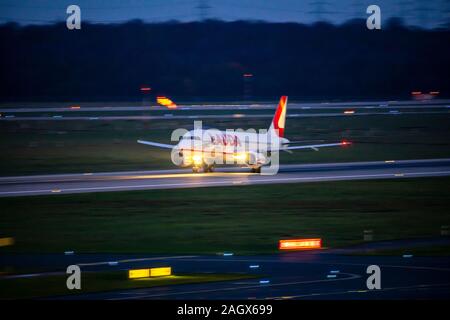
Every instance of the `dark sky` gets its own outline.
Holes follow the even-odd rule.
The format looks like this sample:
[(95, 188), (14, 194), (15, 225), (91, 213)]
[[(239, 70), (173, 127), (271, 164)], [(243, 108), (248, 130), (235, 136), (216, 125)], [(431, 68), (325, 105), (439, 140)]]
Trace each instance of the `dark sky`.
[(262, 20), (276, 22), (289, 22), (310, 23), (323, 20), (338, 24), (353, 18), (367, 18), (366, 9), (369, 4), (378, 4), (381, 9), (383, 22), (394, 16), (403, 18), (406, 24), (430, 28), (437, 27), (449, 22), (450, 0), (347, 0), (336, 1), (328, 0), (186, 0), (80, 0), (65, 1), (61, 0), (0, 0), (0, 22), (14, 21), (23, 24), (38, 24), (65, 20), (67, 16), (66, 11), (67, 6), (71, 4), (79, 5), (81, 9), (82, 21), (88, 21), (102, 23), (127, 21), (133, 19), (139, 19), (150, 22), (158, 22), (170, 20), (189, 21), (199, 20), (203, 17), (220, 19), (229, 21), (236, 20)]

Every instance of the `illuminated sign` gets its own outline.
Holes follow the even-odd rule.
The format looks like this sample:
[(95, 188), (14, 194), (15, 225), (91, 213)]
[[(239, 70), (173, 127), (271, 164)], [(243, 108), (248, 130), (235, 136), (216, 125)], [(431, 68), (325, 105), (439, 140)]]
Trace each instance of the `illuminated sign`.
[(146, 278), (153, 277), (168, 276), (172, 274), (172, 272), (171, 267), (157, 267), (159, 268), (138, 269), (133, 269), (128, 271), (128, 278), (131, 279)]
[(168, 276), (171, 275), (171, 267), (162, 267), (158, 268), (153, 268), (149, 269), (150, 271), (150, 277)]
[(279, 249), (282, 250), (292, 250), (313, 249), (320, 249), (322, 246), (322, 239), (320, 238), (314, 238), (310, 239), (295, 239), (283, 240), (279, 240)]

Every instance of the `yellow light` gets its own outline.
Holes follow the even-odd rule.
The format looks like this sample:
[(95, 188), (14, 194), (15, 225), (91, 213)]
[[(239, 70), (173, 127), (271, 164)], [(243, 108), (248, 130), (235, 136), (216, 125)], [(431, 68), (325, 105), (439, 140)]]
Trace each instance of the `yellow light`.
[(133, 270), (129, 270), (129, 274), (128, 275), (129, 279), (141, 278), (145, 278), (150, 276), (150, 269), (135, 269)]
[(6, 237), (4, 238), (0, 238), (0, 247), (13, 245), (14, 243), (14, 238), (10, 237)]
[(153, 268), (149, 269), (150, 271), (150, 277), (151, 277), (170, 276), (172, 272), (171, 267), (161, 267), (157, 268)]
[(171, 267), (157, 267), (159, 268), (139, 269), (135, 269), (129, 270), (128, 274), (128, 278), (131, 279), (147, 278), (152, 277), (170, 276), (172, 273)]
[(202, 156), (198, 154), (192, 156), (192, 160), (194, 163), (195, 164), (201, 164), (202, 162)]

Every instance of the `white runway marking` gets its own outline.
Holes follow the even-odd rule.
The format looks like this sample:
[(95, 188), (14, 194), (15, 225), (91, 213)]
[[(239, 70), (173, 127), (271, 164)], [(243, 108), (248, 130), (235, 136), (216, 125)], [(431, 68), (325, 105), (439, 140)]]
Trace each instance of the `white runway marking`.
[[(437, 171), (435, 172), (413, 172), (399, 175), (398, 173), (378, 174), (343, 175), (320, 176), (310, 177), (277, 178), (266, 179), (260, 178), (245, 181), (246, 184), (253, 184), (276, 183), (303, 181), (323, 181), (342, 180), (363, 179), (411, 177), (428, 176), (450, 175), (450, 171)], [(66, 192), (71, 193), (89, 192), (115, 190), (133, 190), (157, 188), (177, 188), (201, 187), (227, 185), (232, 185), (236, 183), (236, 180), (231, 180), (229, 181), (205, 181), (195, 182), (173, 183), (148, 184), (142, 185), (122, 185), (116, 186), (94, 187), (56, 189), (58, 194)], [(55, 193), (55, 189), (42, 189), (40, 190), (34, 190), (12, 191), (0, 192), (0, 195), (31, 194), (38, 194)]]

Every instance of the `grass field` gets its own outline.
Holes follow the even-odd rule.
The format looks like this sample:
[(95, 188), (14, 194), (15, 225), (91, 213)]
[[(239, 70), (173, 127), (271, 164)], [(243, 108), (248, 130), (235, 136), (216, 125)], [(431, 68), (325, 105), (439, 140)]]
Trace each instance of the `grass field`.
[[(89, 172), (175, 168), (170, 159), (170, 152), (137, 144), (136, 139), (144, 139), (169, 143), (172, 130), (179, 128), (193, 129), (193, 120), (178, 120), (150, 121), (40, 121), (0, 122), (0, 131), (2, 148), (7, 151), (0, 153), (0, 176), (45, 173)], [(289, 139), (306, 143), (338, 142), (347, 138), (355, 143), (349, 148), (337, 148), (323, 149), (318, 152), (312, 151), (297, 151), (292, 154), (281, 153), (281, 163), (335, 162), (450, 157), (450, 116), (442, 115), (410, 115), (322, 118), (288, 118), (286, 134)], [(234, 128), (268, 128), (271, 119), (239, 119), (211, 120), (203, 122), (204, 126), (221, 129)]]
[(6, 279), (0, 277), (0, 300), (24, 299), (62, 296), (60, 295), (81, 294), (106, 291), (154, 287), (172, 285), (224, 281), (236, 280), (252, 278), (256, 276), (240, 274), (195, 274), (175, 275), (164, 277), (131, 280), (127, 279), (125, 271), (120, 272), (83, 272), (81, 280), (82, 285), (81, 290), (68, 290), (66, 286), (67, 274), (34, 277)]
[(230, 251), (237, 253), (271, 253), (277, 251), (277, 242), (280, 238), (301, 237), (323, 237), (325, 247), (334, 247), (362, 242), (363, 230), (370, 229), (374, 231), (374, 240), (380, 240), (439, 235), (441, 225), (450, 225), (450, 177), (434, 178), (336, 182), (258, 186), (163, 190), (31, 197), (23, 198), (1, 198), (0, 233), (17, 238), (15, 246), (1, 248), (0, 252), (62, 252), (69, 250), (84, 252), (207, 253)]

